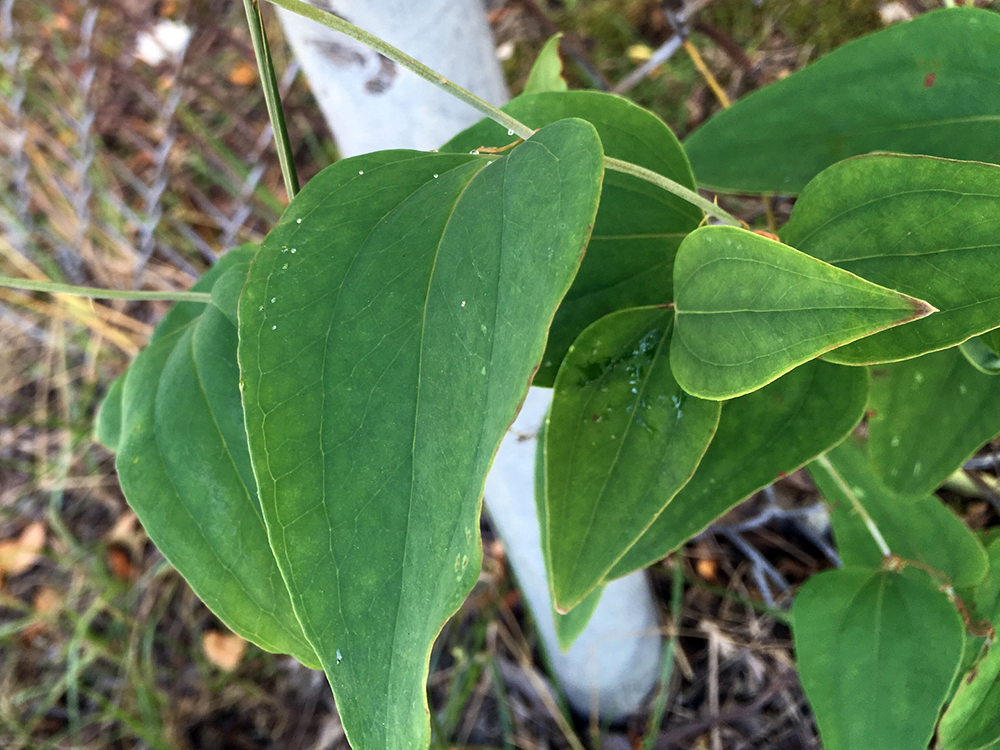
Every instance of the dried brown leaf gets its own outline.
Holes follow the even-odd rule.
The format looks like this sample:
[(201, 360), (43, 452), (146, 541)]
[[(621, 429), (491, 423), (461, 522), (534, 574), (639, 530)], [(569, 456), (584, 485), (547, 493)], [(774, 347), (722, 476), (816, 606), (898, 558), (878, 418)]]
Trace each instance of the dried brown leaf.
[(17, 538), (0, 542), (0, 576), (7, 575), (15, 575), (25, 572), (36, 563), (45, 544), (46, 538), (46, 530), (43, 523), (36, 521), (25, 527)]
[(234, 671), (239, 665), (245, 652), (247, 644), (245, 640), (238, 635), (216, 631), (206, 631), (203, 635), (202, 641), (203, 649), (208, 660), (215, 665), (226, 671)]

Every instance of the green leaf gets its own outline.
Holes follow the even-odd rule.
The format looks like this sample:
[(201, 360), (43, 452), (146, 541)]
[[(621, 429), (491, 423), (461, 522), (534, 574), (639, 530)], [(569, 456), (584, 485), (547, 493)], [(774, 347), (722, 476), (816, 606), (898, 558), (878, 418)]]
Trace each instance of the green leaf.
[(835, 347), (869, 334), (928, 315), (934, 309), (921, 301), (874, 284), (765, 237), (734, 227), (710, 226), (695, 231), (684, 240), (678, 252), (674, 268), (676, 326), (671, 345), (671, 366), (678, 381), (687, 392), (705, 399), (726, 399), (748, 393), (769, 383), (795, 367)]
[(995, 229), (1000, 223), (1000, 166), (911, 156), (878, 154), (847, 160), (827, 169), (808, 185), (796, 203), (790, 220), (782, 230), (782, 240), (803, 252), (880, 285), (927, 301), (940, 310), (931, 318), (871, 336), (826, 354), (826, 359), (845, 364), (866, 364), (900, 360), (952, 346), (1000, 325), (1000, 296), (996, 292), (995, 278), (1000, 265), (1000, 244)]
[(975, 611), (978, 618), (989, 620), (996, 628), (1000, 628), (1000, 539), (996, 539), (988, 545), (987, 550), (989, 562), (988, 572), (983, 580), (976, 588), (974, 595)]
[(602, 318), (585, 330), (570, 349), (557, 376), (545, 441), (548, 569), (556, 607), (565, 613), (577, 605), (599, 584), (618, 559), (629, 549), (692, 476), (711, 440), (719, 420), (720, 404), (688, 396), (672, 377), (668, 355), (674, 311), (649, 307), (624, 310)]
[[(121, 398), (122, 421), (116, 464), (122, 489), (153, 542), (212, 611), (234, 631), (269, 651), (291, 654), (308, 666), (318, 666), (317, 657), (303, 635), (269, 546), (252, 472), (241, 408), (237, 360), (237, 329), (228, 317), (236, 312), (198, 303), (195, 316), (182, 308), (164, 319), (148, 347), (139, 354), (126, 373)], [(194, 288), (202, 291), (229, 278), (242, 285), (255, 249), (250, 245), (227, 253)]]
[(938, 731), (939, 746), (941, 750), (985, 750), (1000, 746), (1000, 646), (988, 647), (986, 654), (961, 681), (958, 691), (942, 717)]
[(110, 385), (100, 405), (95, 419), (94, 428), (95, 438), (103, 445), (111, 451), (116, 451), (121, 436), (122, 412), (122, 395), (126, 373), (122, 373)]
[(878, 150), (1000, 163), (1000, 56), (1000, 18), (993, 11), (957, 8), (924, 14), (907, 23), (898, 24), (843, 46), (798, 72), (743, 99), (713, 117), (684, 142), (701, 186), (728, 192), (795, 194), (826, 167), (848, 157)]
[[(533, 384), (551, 387), (568, 348), (587, 325), (619, 309), (668, 303), (673, 297), (673, 266), (675, 253), (683, 237), (696, 228), (704, 215), (690, 204), (642, 180), (610, 170), (605, 175), (600, 208), (584, 261), (554, 320), (543, 361)], [(672, 132), (658, 117), (618, 96), (597, 92), (577, 91), (517, 97), (503, 109), (534, 128), (567, 117), (579, 117), (592, 123), (597, 130), (607, 156), (635, 163), (694, 189), (694, 179), (684, 153)], [(465, 154), (481, 146), (503, 146), (515, 141), (502, 127), (487, 119), (459, 135), (441, 149)]]
[(855, 750), (862, 747), (883, 750), (916, 750), (928, 747), (940, 709), (959, 665), (964, 643), (964, 629), (961, 617), (946, 597), (931, 586), (896, 573), (858, 568), (825, 571), (808, 579), (797, 594), (792, 610), (794, 643), (801, 682), (814, 713), (825, 750)]
[(960, 344), (959, 349), (968, 362), (979, 371), (988, 375), (1000, 374), (1000, 356), (984, 341), (983, 337), (974, 337)]
[(967, 525), (937, 498), (928, 494), (907, 497), (897, 494), (880, 482), (863, 450), (854, 440), (848, 439), (832, 450), (822, 459), (812, 462), (807, 469), (830, 506), (832, 524), (841, 560), (845, 566), (879, 567), (882, 554), (860, 516), (855, 511), (852, 498), (864, 507), (893, 553), (904, 560), (915, 561), (946, 575), (954, 587), (974, 586), (984, 579), (988, 563), (985, 549)]
[(1000, 380), (980, 372), (970, 365), (955, 347), (915, 359), (874, 368), (871, 404), (874, 413), (870, 420), (868, 449), (874, 467), (885, 484), (900, 494), (915, 495), (932, 492), (983, 444), (1000, 434)]
[(530, 71), (522, 94), (532, 94), (567, 91), (568, 87), (563, 74), (563, 64), (560, 52), (561, 33), (557, 33), (548, 40), (540, 51)]
[(868, 396), (868, 373), (862, 368), (846, 368), (814, 360), (790, 372), (764, 388), (724, 404), (716, 434), (692, 479), (666, 507), (653, 524), (612, 569), (606, 580), (611, 580), (645, 567), (668, 554), (702, 531), (717, 518), (744, 499), (781, 476), (790, 473), (840, 441), (853, 430), (863, 416)]
[[(126, 372), (113, 381), (100, 405), (95, 421), (95, 438), (112, 451), (117, 449), (121, 429), (122, 411), (121, 398)], [(196, 319), (202, 314), (204, 307), (203, 303), (187, 302), (179, 302), (172, 307), (153, 331), (149, 344), (178, 330)], [(235, 279), (241, 289), (243, 281), (237, 275), (229, 273), (229, 264), (239, 259), (246, 259), (256, 252), (256, 245), (246, 244), (231, 251), (232, 260), (221, 262), (208, 269), (192, 287), (191, 291), (210, 291), (214, 293), (216, 282), (223, 277)], [(233, 321), (235, 326), (236, 299), (232, 298), (220, 306), (223, 311), (234, 316)]]
[(600, 143), (592, 125), (568, 119), (544, 128), (504, 157), (384, 152), (342, 161), (323, 171), (300, 192), (261, 248), (240, 301), (240, 362), (250, 444), (270, 541), (297, 614), (328, 675), (349, 740), (358, 750), (426, 747), (430, 734), (425, 686), (431, 644), (477, 580), (482, 555), (478, 529), (483, 482), (498, 445), (524, 397), (544, 347), (547, 328), (578, 267), (597, 208), (604, 163)]
[[(556, 635), (561, 649), (566, 652), (585, 629), (598, 605), (604, 590), (604, 585), (597, 587), (579, 604), (567, 613), (561, 613), (556, 609), (554, 600), (550, 595), (551, 609)], [(546, 532), (548, 521), (545, 501), (546, 487), (545, 464), (545, 446), (547, 427), (547, 420), (542, 423), (538, 432), (534, 470), (534, 496), (540, 531), (540, 539), (547, 577), (551, 567), (548, 539)]]
[(569, 612), (561, 613), (556, 610), (554, 620), (556, 633), (560, 648), (564, 651), (568, 651), (575, 641), (581, 634), (589, 622), (601, 599), (605, 586), (601, 584), (594, 588), (577, 604)]

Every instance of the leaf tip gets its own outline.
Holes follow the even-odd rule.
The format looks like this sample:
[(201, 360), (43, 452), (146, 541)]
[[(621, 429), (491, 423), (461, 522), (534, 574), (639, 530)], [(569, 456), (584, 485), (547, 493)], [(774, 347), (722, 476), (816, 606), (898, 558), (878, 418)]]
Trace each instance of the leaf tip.
[(912, 320), (921, 319), (939, 311), (940, 310), (928, 302), (912, 297), (907, 296), (907, 300), (913, 309), (913, 315)]

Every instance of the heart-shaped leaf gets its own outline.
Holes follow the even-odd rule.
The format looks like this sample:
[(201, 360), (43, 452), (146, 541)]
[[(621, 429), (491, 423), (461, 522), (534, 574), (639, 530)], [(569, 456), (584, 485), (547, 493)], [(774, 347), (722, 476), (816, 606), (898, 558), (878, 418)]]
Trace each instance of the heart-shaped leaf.
[(1000, 56), (1000, 19), (995, 12), (970, 8), (954, 8), (924, 14), (907, 23), (898, 24), (843, 46), (803, 69), (740, 100), (705, 123), (684, 143), (701, 185), (718, 190), (741, 193), (798, 193), (818, 173), (840, 159), (877, 150), (1000, 163)]
[(116, 464), (122, 489), (153, 542), (186, 579), (197, 594), (233, 631), (270, 651), (291, 654), (310, 667), (319, 663), (293, 612), (289, 596), (270, 549), (253, 476), (241, 408), (237, 360), (236, 298), (214, 294), (216, 286), (225, 286), (227, 278), (242, 287), (255, 247), (245, 246), (226, 254), (193, 288), (198, 291), (213, 290), (213, 304), (184, 303), (175, 307), (159, 326), (149, 346), (139, 354), (125, 374), (119, 409), (122, 417)]
[(615, 563), (634, 543), (693, 474), (711, 440), (719, 420), (720, 404), (688, 396), (673, 378), (668, 359), (673, 310), (647, 307), (623, 310), (600, 319), (585, 330), (570, 349), (557, 376), (545, 440), (547, 543), (550, 581), (557, 608), (564, 612), (573, 608), (599, 584)]
[(592, 126), (577, 119), (551, 124), (502, 157), (385, 152), (342, 161), (323, 171), (302, 190), (262, 245), (240, 302), (240, 362), (251, 452), (272, 547), (299, 618), (329, 677), (349, 741), (358, 749), (397, 750), (427, 746), (430, 734), (425, 686), (431, 643), (476, 581), (480, 565), (479, 512), (485, 474), (540, 361), (549, 324), (578, 267), (597, 209), (604, 163), (600, 142)]
[(918, 495), (932, 492), (982, 445), (1000, 433), (1000, 379), (981, 373), (969, 364), (956, 347), (902, 362), (872, 368), (873, 380), (870, 406), (874, 412), (869, 422), (868, 450), (874, 467), (885, 484), (901, 495)]
[[(695, 229), (703, 216), (701, 210), (645, 181), (619, 172), (607, 171), (596, 223), (583, 263), (554, 320), (542, 365), (535, 377), (534, 385), (552, 386), (562, 359), (577, 336), (592, 322), (619, 309), (667, 303), (672, 299), (672, 269), (676, 250), (685, 235)], [(694, 190), (694, 180), (685, 154), (673, 133), (657, 116), (620, 97), (598, 92), (577, 91), (517, 97), (503, 109), (534, 128), (568, 117), (579, 117), (592, 123), (597, 130), (607, 156), (636, 163)], [(483, 146), (502, 147), (516, 140), (492, 120), (483, 120), (442, 147), (442, 151), (465, 153)]]
[(801, 682), (814, 713), (825, 750), (855, 750), (862, 747), (883, 750), (915, 750), (928, 747), (939, 712), (960, 663), (964, 642), (964, 628), (961, 616), (945, 596), (927, 584), (897, 573), (860, 568), (846, 568), (823, 572), (808, 579), (797, 594), (792, 610), (794, 643)]
[(900, 360), (952, 346), (1000, 325), (1000, 301), (995, 281), (1000, 262), (1000, 241), (995, 230), (1000, 223), (1000, 166), (913, 156), (878, 154), (847, 160), (828, 168), (805, 188), (781, 234), (784, 241), (803, 252), (880, 285), (926, 300), (939, 310), (931, 318), (878, 333), (828, 353), (825, 359), (845, 364), (865, 364)]
[(782, 474), (790, 473), (840, 441), (853, 430), (863, 416), (868, 396), (868, 375), (864, 368), (847, 368), (814, 360), (790, 372), (764, 388), (724, 404), (717, 431), (693, 477), (665, 508), (652, 525), (616, 564), (605, 579), (611, 580), (645, 567), (673, 551), (749, 495), (776, 480)]
[(676, 325), (671, 344), (671, 366), (678, 381), (687, 392), (705, 399), (726, 399), (748, 393), (769, 383), (795, 367), (842, 344), (929, 314), (934, 308), (921, 301), (874, 284), (758, 234), (732, 227), (712, 226), (696, 230), (682, 242), (674, 266)]
[(893, 553), (906, 560), (918, 562), (946, 575), (955, 587), (973, 586), (983, 580), (988, 564), (986, 551), (966, 524), (934, 496), (926, 494), (913, 497), (900, 496), (881, 483), (873, 470), (863, 449), (854, 440), (848, 439), (809, 465), (808, 470), (830, 506), (832, 524), (841, 560), (845, 566), (879, 567), (882, 554), (861, 517), (856, 513), (854, 503), (859, 503), (869, 515)]

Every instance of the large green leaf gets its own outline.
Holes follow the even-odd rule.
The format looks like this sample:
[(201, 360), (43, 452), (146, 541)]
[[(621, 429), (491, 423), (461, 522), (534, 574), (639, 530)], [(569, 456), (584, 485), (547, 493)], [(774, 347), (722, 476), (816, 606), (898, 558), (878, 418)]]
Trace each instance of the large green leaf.
[(785, 242), (806, 253), (877, 284), (926, 300), (940, 310), (932, 318), (872, 335), (826, 354), (826, 359), (846, 364), (863, 364), (900, 360), (951, 346), (1000, 325), (1000, 299), (995, 282), (1000, 272), (1000, 240), (995, 229), (1000, 223), (1000, 166), (915, 156), (877, 154), (843, 161), (824, 171), (804, 189), (781, 236)]
[(931, 739), (938, 713), (956, 673), (962, 654), (965, 634), (962, 619), (947, 598), (930, 585), (896, 573), (859, 568), (846, 568), (815, 574), (798, 591), (792, 610), (794, 643), (801, 682), (816, 718), (824, 750), (857, 750), (864, 747), (885, 750), (924, 750)]
[(237, 359), (236, 298), (216, 296), (214, 288), (229, 279), (242, 286), (255, 248), (248, 246), (229, 252), (194, 288), (198, 290), (213, 289), (213, 305), (198, 304), (194, 316), (190, 307), (164, 319), (148, 347), (139, 354), (126, 373), (121, 398), (122, 421), (116, 463), (122, 489), (153, 542), (186, 579), (198, 595), (231, 629), (270, 651), (291, 654), (310, 667), (319, 664), (293, 613), (290, 598), (270, 549), (254, 481), (241, 408)]
[(1000, 648), (995, 644), (988, 648), (986, 654), (961, 681), (956, 694), (941, 720), (938, 732), (939, 750), (984, 750), (1000, 747)]
[(588, 327), (570, 348), (557, 377), (547, 424), (545, 445), (548, 572), (557, 608), (564, 612), (573, 608), (598, 585), (615, 563), (643, 533), (694, 472), (712, 438), (719, 420), (720, 404), (687, 395), (675, 381), (667, 358), (674, 311), (660, 307), (626, 309), (605, 317)]
[(790, 473), (840, 441), (853, 430), (863, 416), (868, 396), (868, 375), (864, 368), (847, 368), (814, 360), (794, 370), (762, 389), (724, 404), (717, 432), (692, 479), (665, 508), (652, 525), (618, 562), (606, 578), (611, 580), (645, 567), (670, 553), (745, 498), (785, 474)]
[(743, 193), (797, 193), (817, 174), (838, 160), (874, 151), (888, 151), (1000, 163), (1000, 35), (1000, 17), (995, 13), (966, 7), (928, 13), (843, 46), (798, 72), (739, 101), (704, 124), (684, 142), (700, 184), (718, 190)]
[(984, 579), (988, 564), (986, 551), (966, 524), (934, 496), (925, 494), (914, 497), (900, 496), (880, 482), (863, 450), (854, 440), (849, 439), (809, 465), (809, 472), (830, 506), (831, 519), (839, 553), (844, 566), (878, 567), (882, 561), (882, 554), (860, 515), (855, 510), (854, 501), (865, 509), (893, 553), (906, 560), (915, 561), (945, 574), (955, 587), (974, 586)]
[(544, 128), (504, 157), (386, 152), (343, 161), (326, 169), (303, 189), (261, 247), (240, 302), (240, 362), (251, 451), (271, 544), (297, 614), (328, 675), (349, 740), (357, 750), (426, 748), (430, 734), (425, 686), (431, 643), (476, 581), (481, 560), (479, 516), (484, 477), (502, 437), (517, 411), (543, 352), (547, 328), (578, 267), (597, 210), (603, 166), (602, 146), (592, 125), (566, 119)]
[(671, 366), (680, 385), (691, 394), (708, 399), (727, 399), (758, 389), (797, 366), (837, 346), (881, 330), (925, 316), (934, 310), (927, 303), (871, 283), (758, 234), (732, 227), (714, 226), (693, 231), (681, 244), (674, 267), (676, 325), (671, 344)]
[[(543, 363), (535, 377), (534, 385), (551, 386), (566, 351), (583, 329), (596, 320), (619, 309), (667, 303), (672, 299), (672, 269), (676, 251), (684, 235), (696, 228), (702, 217), (700, 209), (642, 180), (618, 172), (607, 171), (599, 211), (585, 259), (554, 320)], [(567, 117), (579, 117), (594, 124), (608, 156), (638, 164), (694, 189), (694, 180), (685, 154), (670, 129), (655, 115), (617, 96), (596, 92), (577, 91), (516, 97), (503, 109), (534, 128)], [(515, 140), (500, 125), (486, 119), (443, 146), (441, 150), (464, 153), (482, 146), (505, 146)]]
[(1000, 433), (1000, 379), (981, 373), (969, 364), (956, 347), (906, 361), (874, 368), (871, 404), (874, 413), (870, 420), (868, 450), (875, 468), (886, 485), (902, 495), (913, 495), (932, 492), (982, 445)]

